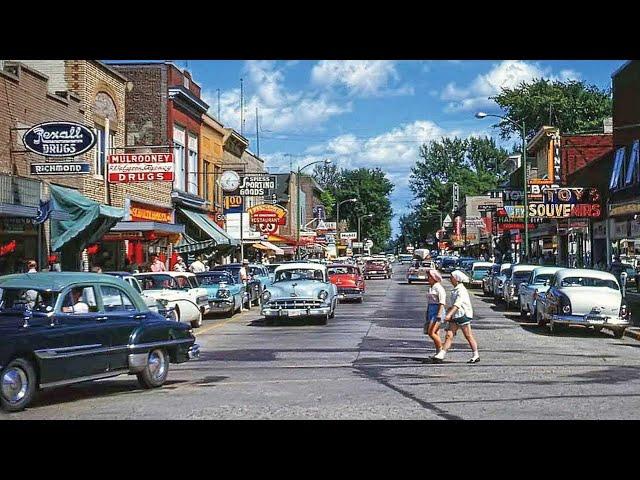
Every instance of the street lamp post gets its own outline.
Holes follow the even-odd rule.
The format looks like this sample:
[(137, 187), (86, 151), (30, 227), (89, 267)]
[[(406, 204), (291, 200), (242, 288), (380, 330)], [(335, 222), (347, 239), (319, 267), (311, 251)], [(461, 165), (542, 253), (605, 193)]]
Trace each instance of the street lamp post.
[(345, 200), (337, 203), (336, 216), (336, 227), (338, 227), (340, 219), (339, 215), (339, 211), (340, 205), (341, 205), (348, 202), (357, 202), (357, 200), (356, 198), (353, 198)]
[(489, 116), (499, 118), (508, 122), (516, 126), (518, 130), (521, 130), (522, 140), (522, 157), (523, 179), (524, 184), (523, 188), (524, 200), (524, 207), (525, 245), (525, 256), (528, 261), (529, 253), (529, 231), (528, 224), (529, 220), (528, 209), (528, 187), (527, 166), (526, 162), (527, 148), (526, 132), (525, 121), (523, 120), (519, 123), (508, 117), (504, 116), (488, 114), (481, 112), (475, 114), (476, 118), (482, 119)]
[(327, 165), (331, 163), (330, 159), (323, 160), (312, 162), (302, 167), (298, 166), (296, 180), (297, 185), (296, 206), (297, 213), (296, 224), (297, 235), (296, 240), (296, 259), (299, 260), (300, 259), (299, 254), (300, 228), (300, 224), (301, 220), (300, 217), (301, 213), (300, 202), (300, 197), (301, 191), (300, 182), (301, 172), (308, 167), (320, 163), (324, 163)]
[[(358, 217), (358, 229), (357, 233), (358, 237), (358, 242), (361, 242), (361, 219), (364, 218), (370, 218), (374, 216), (374, 214), (370, 213)], [(362, 249), (365, 247), (361, 247)]]

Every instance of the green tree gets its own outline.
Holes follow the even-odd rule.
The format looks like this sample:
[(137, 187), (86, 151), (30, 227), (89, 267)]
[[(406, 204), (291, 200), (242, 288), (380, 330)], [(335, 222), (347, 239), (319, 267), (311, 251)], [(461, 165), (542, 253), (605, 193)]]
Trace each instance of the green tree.
[[(602, 90), (596, 86), (587, 84), (581, 81), (551, 81), (543, 79), (535, 79), (530, 82), (523, 82), (515, 88), (503, 88), (499, 95), (492, 97), (509, 118), (519, 122), (525, 120), (526, 133), (528, 137), (533, 136), (543, 125), (558, 127), (561, 133), (573, 133), (595, 131), (602, 131), (602, 123), (605, 118), (612, 116), (612, 101), (610, 89)], [(501, 120), (495, 127), (499, 129), (501, 138), (506, 139), (514, 134), (519, 134), (515, 125)]]
[(324, 190), (320, 197), (321, 201), (325, 208), (325, 213), (327, 218), (331, 218), (336, 204), (335, 198), (330, 189), (324, 189)]

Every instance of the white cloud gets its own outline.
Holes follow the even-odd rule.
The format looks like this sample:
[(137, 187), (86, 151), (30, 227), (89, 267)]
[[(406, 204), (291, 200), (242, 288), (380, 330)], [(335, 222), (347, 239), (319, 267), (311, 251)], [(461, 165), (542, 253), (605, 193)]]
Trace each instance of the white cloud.
[(498, 94), (504, 88), (516, 88), (520, 83), (530, 81), (536, 78), (545, 78), (551, 80), (561, 80), (580, 79), (580, 73), (565, 68), (557, 75), (552, 74), (550, 67), (544, 68), (538, 64), (517, 60), (506, 60), (494, 65), (490, 71), (485, 74), (478, 75), (468, 87), (459, 87), (451, 81), (441, 92), (440, 99), (449, 101), (445, 108), (446, 112), (468, 111), (495, 106), (495, 102), (488, 98)]
[(361, 97), (390, 96), (401, 95), (414, 95), (414, 88), (406, 84), (399, 87), (391, 87), (400, 80), (395, 61), (377, 60), (324, 60), (317, 63), (313, 68), (311, 74), (311, 80), (314, 85), (330, 88), (335, 87), (344, 87), (350, 95)]
[[(284, 85), (285, 75), (274, 61), (248, 61), (245, 65), (244, 127), (246, 132), (254, 132), (256, 106), (259, 110), (260, 124), (261, 129), (270, 133), (299, 131), (319, 128), (331, 118), (352, 111), (352, 103), (339, 104), (329, 99), (327, 95), (312, 91), (287, 91)], [(240, 88), (221, 92), (220, 101), (221, 121), (227, 126), (240, 131)], [(216, 91), (203, 91), (203, 98), (210, 106), (210, 113), (216, 116), (218, 103)]]

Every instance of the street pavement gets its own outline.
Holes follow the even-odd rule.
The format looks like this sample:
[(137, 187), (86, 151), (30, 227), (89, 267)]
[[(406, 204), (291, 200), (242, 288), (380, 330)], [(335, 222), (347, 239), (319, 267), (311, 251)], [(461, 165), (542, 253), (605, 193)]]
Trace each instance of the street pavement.
[[(172, 365), (166, 385), (156, 390), (140, 390), (134, 376), (125, 376), (42, 392), (28, 410), (13, 414), (0, 414), (1, 419), (441, 419), (640, 419), (640, 342), (632, 338), (614, 339), (610, 333), (575, 328), (554, 336), (532, 323), (522, 323), (517, 312), (506, 312), (476, 290), (472, 290), (475, 318), (473, 325), (482, 362), (471, 365), (466, 363), (472, 353), (460, 332), (443, 364), (427, 363), (426, 358), (436, 352), (431, 341), (422, 333), (427, 285), (405, 283), (406, 267), (396, 265), (393, 280), (368, 280), (365, 303), (340, 303), (336, 316), (325, 326), (303, 322), (265, 326), (256, 308), (230, 319), (208, 319), (197, 332), (202, 358), (179, 365)], [(444, 279), (445, 288), (451, 290), (450, 282)]]

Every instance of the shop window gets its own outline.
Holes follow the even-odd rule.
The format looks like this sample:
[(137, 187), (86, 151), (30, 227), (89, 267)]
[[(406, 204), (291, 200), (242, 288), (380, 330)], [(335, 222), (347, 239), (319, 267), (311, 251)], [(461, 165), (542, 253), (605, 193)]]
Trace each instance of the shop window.
[(627, 171), (625, 181), (625, 186), (633, 184), (638, 182), (639, 158), (639, 141), (637, 140), (633, 142), (633, 143), (627, 166)]

